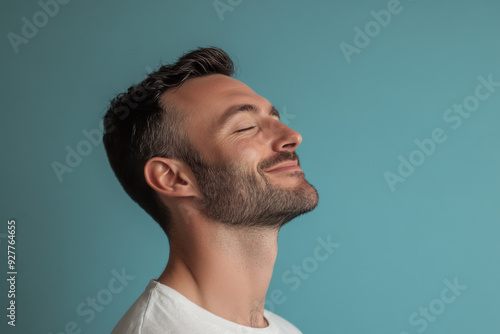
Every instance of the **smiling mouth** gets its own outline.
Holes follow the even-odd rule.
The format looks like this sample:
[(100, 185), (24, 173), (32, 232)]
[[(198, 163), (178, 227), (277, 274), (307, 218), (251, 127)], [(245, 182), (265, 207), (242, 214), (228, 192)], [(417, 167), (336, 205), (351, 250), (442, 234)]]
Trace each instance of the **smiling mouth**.
[(266, 173), (270, 173), (286, 171), (295, 170), (301, 170), (301, 169), (298, 165), (298, 164), (297, 160), (293, 161), (289, 161), (278, 165), (266, 171)]
[(289, 167), (285, 167), (274, 169), (267, 172), (270, 173), (275, 173), (287, 171), (296, 170), (301, 170), (301, 168), (297, 166), (287, 166)]

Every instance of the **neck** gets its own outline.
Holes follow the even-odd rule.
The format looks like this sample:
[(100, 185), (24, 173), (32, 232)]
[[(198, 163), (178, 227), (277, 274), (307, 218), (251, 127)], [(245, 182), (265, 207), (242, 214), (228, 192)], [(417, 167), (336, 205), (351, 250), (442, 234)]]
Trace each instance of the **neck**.
[(195, 303), (212, 313), (225, 319), (245, 326), (262, 328), (269, 326), (263, 315), (266, 294), (272, 275), (277, 253), (278, 228), (238, 228), (203, 220), (195, 220), (191, 219), (188, 233), (179, 232), (171, 242), (169, 260), (166, 268), (158, 281), (176, 290)]

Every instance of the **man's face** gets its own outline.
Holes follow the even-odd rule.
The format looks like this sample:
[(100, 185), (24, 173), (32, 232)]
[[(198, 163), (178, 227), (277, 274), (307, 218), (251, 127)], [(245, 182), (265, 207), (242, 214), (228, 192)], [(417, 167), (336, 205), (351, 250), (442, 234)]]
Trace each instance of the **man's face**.
[(222, 75), (217, 74), (187, 80), (181, 87), (167, 92), (164, 97), (176, 106), (178, 111), (188, 113), (185, 128), (192, 145), (191, 156), (185, 158), (187, 164), (191, 167), (196, 178), (202, 195), (199, 208), (202, 214), (213, 220), (235, 226), (279, 228), (292, 219), (315, 208), (318, 202), (318, 194), (315, 188), (306, 181), (295, 150), (302, 140), (301, 135), (280, 122), (278, 112), (269, 102), (238, 80)]

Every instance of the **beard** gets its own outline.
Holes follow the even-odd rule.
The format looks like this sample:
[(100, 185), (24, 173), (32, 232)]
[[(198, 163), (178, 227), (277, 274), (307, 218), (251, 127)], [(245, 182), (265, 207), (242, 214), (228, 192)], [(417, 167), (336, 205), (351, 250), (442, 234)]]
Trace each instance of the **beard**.
[(216, 165), (207, 164), (197, 151), (193, 151), (185, 161), (191, 168), (198, 182), (202, 196), (199, 205), (200, 212), (209, 219), (232, 226), (253, 228), (257, 227), (280, 228), (285, 224), (296, 217), (312, 210), (317, 206), (319, 200), (318, 191), (306, 180), (303, 171), (288, 171), (287, 177), (300, 179), (291, 187), (281, 187), (269, 181), (264, 170), (284, 161), (295, 160), (299, 163), (297, 153), (288, 151), (282, 152), (271, 158), (261, 161), (258, 166), (257, 174), (252, 170), (246, 169), (238, 163), (223, 163)]

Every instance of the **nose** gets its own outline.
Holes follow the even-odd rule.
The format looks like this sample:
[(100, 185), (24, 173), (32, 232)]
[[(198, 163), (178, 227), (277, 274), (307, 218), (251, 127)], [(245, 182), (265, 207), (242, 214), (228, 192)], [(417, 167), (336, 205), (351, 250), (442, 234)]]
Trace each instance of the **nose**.
[(302, 141), (302, 136), (296, 131), (292, 129), (283, 123), (273, 118), (270, 125), (273, 140), (272, 147), (273, 145), (273, 150), (278, 152), (285, 150), (289, 151), (293, 151), (299, 146)]

